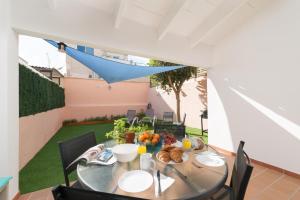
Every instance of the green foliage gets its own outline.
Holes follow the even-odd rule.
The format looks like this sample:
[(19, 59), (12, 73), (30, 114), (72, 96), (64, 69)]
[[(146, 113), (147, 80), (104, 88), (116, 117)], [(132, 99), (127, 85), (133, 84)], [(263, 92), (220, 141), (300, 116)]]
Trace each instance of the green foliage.
[(141, 125), (134, 126), (130, 126), (128, 129), (128, 131), (131, 131), (136, 133), (140, 133), (149, 129), (148, 125), (141, 124)]
[[(181, 90), (181, 86), (182, 88), (183, 83), (191, 78), (196, 76), (197, 72), (197, 68), (196, 67), (186, 66), (188, 67), (179, 68), (179, 69), (161, 73), (153, 75), (149, 78), (151, 78), (152, 85), (157, 86), (159, 86), (168, 93), (175, 89), (176, 91), (174, 91), (175, 93), (178, 91), (179, 93)], [(173, 63), (156, 60), (150, 59), (149, 64), (151, 66), (172, 66), (179, 65)]]
[(77, 123), (78, 121), (75, 119), (67, 119), (63, 121), (63, 126), (73, 123)]
[(125, 124), (126, 126), (126, 121), (123, 119), (119, 119), (114, 121), (114, 129), (111, 131), (106, 133), (106, 137), (109, 138), (111, 138), (115, 140), (119, 143), (124, 143), (125, 141), (125, 133), (126, 129)]
[(96, 117), (92, 117), (82, 120), (86, 122), (91, 121), (104, 121), (108, 120), (108, 118), (106, 115), (101, 117), (100, 116)]
[[(151, 85), (158, 86), (160, 87), (168, 93), (172, 91), (175, 93), (177, 104), (177, 112), (176, 110), (177, 117), (177, 121), (180, 122), (181, 121), (180, 112), (180, 95), (181, 89), (185, 81), (186, 81), (197, 75), (197, 68), (189, 66), (187, 66), (178, 69), (153, 75), (150, 77), (151, 81)], [(178, 65), (173, 63), (156, 60), (151, 59), (149, 63), (150, 66), (171, 66)]]
[(111, 131), (106, 133), (106, 137), (109, 138), (111, 138), (115, 140), (119, 143), (124, 143), (125, 141), (125, 134), (126, 132), (130, 132), (139, 133), (145, 131), (149, 129), (149, 126), (144, 124), (137, 125), (133, 126), (131, 126), (128, 128), (126, 128), (127, 118), (121, 118), (119, 119), (114, 121), (114, 129)]
[(109, 119), (114, 120), (116, 120), (127, 117), (124, 115), (111, 115), (111, 118)]
[(138, 117), (139, 121), (140, 120), (144, 117), (146, 116), (143, 109), (141, 109), (141, 111), (135, 115)]
[(38, 113), (43, 112), (57, 108), (64, 107), (65, 105), (65, 100), (64, 89), (55, 83), (44, 78), (39, 75), (26, 67), (20, 64), (19, 67), (19, 117), (31, 115)]

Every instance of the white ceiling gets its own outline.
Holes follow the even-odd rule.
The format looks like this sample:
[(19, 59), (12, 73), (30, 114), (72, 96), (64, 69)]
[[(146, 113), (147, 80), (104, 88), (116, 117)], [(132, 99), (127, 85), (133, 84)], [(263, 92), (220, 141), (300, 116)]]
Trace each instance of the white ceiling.
[(253, 15), (262, 3), (270, 0), (25, 0), (12, 0), (13, 20), (14, 27), (18, 32), (43, 37), (53, 38), (80, 43), (102, 48), (118, 50), (127, 53), (134, 53), (137, 55), (157, 58), (189, 64), (205, 65), (209, 65), (209, 56), (211, 49), (210, 45), (214, 45), (233, 29), (237, 27), (247, 17)]

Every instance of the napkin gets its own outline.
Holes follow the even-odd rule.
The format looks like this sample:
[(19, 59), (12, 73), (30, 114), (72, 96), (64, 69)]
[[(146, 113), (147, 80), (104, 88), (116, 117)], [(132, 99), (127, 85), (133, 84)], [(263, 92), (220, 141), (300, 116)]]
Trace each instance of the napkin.
[[(171, 186), (175, 181), (176, 180), (172, 178), (165, 175), (161, 173), (160, 174), (160, 178), (161, 188), (161, 192), (163, 192)], [(159, 189), (159, 185), (157, 176), (155, 175), (158, 173), (155, 173), (154, 178), (155, 194), (156, 198), (159, 194), (158, 193)]]

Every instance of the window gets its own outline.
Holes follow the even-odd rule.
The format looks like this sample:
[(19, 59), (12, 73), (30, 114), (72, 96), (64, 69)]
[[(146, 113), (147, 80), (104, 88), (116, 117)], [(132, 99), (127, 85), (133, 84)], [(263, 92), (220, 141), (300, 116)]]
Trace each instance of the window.
[(89, 47), (86, 47), (85, 51), (87, 54), (94, 55), (94, 49)]
[(77, 45), (77, 50), (82, 51), (80, 52), (85, 52), (85, 46)]
[(80, 46), (82, 45), (77, 45), (77, 50), (82, 51), (80, 52), (84, 52), (91, 55), (94, 55), (94, 49), (90, 47)]

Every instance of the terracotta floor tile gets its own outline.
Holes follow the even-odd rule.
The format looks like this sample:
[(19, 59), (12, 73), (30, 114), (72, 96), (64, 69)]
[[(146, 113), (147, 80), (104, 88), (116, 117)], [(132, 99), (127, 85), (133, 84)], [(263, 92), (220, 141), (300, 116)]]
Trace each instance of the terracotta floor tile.
[(269, 188), (270, 189), (267, 189), (261, 193), (259, 195), (254, 198), (257, 200), (289, 200), (289, 195), (287, 195), (278, 191), (274, 190)]
[(29, 200), (47, 200), (48, 197), (51, 192), (51, 188), (47, 188), (47, 189), (40, 190), (33, 193), (31, 194), (33, 195), (31, 195)]
[(26, 193), (28, 194), (24, 194), (19, 197), (18, 200), (29, 200), (31, 195), (31, 193)]
[(257, 187), (264, 188), (271, 184), (283, 175), (282, 173), (276, 171), (271, 169), (267, 169), (267, 170), (253, 178), (250, 183), (256, 186)]
[(297, 190), (299, 191), (295, 193), (290, 200), (299, 200), (300, 198), (300, 190)]
[(253, 178), (267, 170), (265, 167), (255, 164), (253, 164), (253, 168), (254, 167), (252, 172), (251, 179), (253, 179)]
[(283, 178), (282, 178), (271, 186), (272, 189), (280, 192), (290, 196), (292, 194), (297, 191), (300, 185), (295, 183), (295, 182), (291, 180), (291, 177), (287, 177), (285, 174)]

